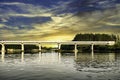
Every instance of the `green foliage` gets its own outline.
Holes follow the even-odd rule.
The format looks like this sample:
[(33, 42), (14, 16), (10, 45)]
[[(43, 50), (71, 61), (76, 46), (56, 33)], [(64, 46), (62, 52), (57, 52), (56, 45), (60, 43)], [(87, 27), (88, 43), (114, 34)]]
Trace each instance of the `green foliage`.
[(120, 41), (116, 42), (117, 43), (113, 46), (117, 47), (120, 47)]
[(74, 37), (73, 41), (117, 41), (118, 39), (118, 37), (117, 36), (112, 34), (113, 35), (105, 34), (78, 34)]
[(5, 48), (8, 49), (21, 49), (21, 45), (5, 45)]
[(33, 49), (37, 49), (39, 47), (35, 45), (24, 45), (25, 50)]
[(74, 45), (61, 45), (61, 49), (64, 50), (74, 50)]
[(116, 42), (116, 43), (113, 47), (115, 51), (120, 52), (120, 41)]

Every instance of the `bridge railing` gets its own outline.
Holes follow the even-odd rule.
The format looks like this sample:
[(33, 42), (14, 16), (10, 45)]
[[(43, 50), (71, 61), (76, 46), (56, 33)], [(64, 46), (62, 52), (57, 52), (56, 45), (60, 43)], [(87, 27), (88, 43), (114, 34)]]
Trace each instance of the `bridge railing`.
[(101, 45), (114, 45), (115, 43), (115, 41), (0, 41), (0, 43), (9, 44), (20, 44), (22, 43), (27, 44), (31, 44), (42, 43), (45, 44), (43, 43), (49, 44), (53, 43), (57, 44), (55, 43), (66, 44), (88, 44)]

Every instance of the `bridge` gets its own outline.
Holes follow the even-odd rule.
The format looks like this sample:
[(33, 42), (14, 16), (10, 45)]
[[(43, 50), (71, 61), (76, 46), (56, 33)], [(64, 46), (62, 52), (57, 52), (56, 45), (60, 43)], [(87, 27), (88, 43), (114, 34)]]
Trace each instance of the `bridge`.
[(41, 51), (42, 44), (57, 44), (58, 46), (59, 51), (61, 48), (61, 46), (62, 44), (67, 45), (74, 45), (74, 51), (77, 51), (77, 45), (91, 45), (91, 51), (94, 51), (94, 45), (114, 45), (115, 43), (115, 41), (63, 41), (65, 42), (57, 41), (0, 41), (0, 43), (2, 47), (1, 48), (1, 52), (5, 52), (5, 45), (21, 45), (21, 51), (24, 52), (24, 45), (38, 45), (39, 47), (39, 51)]

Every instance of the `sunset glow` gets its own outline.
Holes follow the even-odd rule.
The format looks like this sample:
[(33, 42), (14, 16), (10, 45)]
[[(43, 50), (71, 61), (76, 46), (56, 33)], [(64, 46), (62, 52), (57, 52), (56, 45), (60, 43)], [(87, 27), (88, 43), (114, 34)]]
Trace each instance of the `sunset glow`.
[(0, 39), (3, 40), (38, 40), (43, 41), (41, 40), (54, 41), (63, 41), (72, 40), (75, 34), (76, 35), (78, 33), (101, 33), (120, 34), (120, 26), (119, 22), (120, 18), (120, 1), (118, 0), (92, 0), (86, 0), (88, 1), (80, 0), (53, 0), (55, 1), (49, 0), (29, 0), (31, 1), (25, 0), (17, 0), (19, 1), (13, 0), (1, 0), (0, 3)]

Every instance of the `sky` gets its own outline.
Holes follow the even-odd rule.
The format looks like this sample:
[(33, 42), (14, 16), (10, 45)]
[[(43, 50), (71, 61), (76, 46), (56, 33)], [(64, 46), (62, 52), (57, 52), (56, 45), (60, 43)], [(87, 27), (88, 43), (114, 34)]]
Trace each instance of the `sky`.
[(69, 41), (73, 39), (76, 34), (81, 33), (102, 33), (115, 34), (120, 35), (120, 0), (0, 0), (0, 40), (31, 40), (50, 41)]

